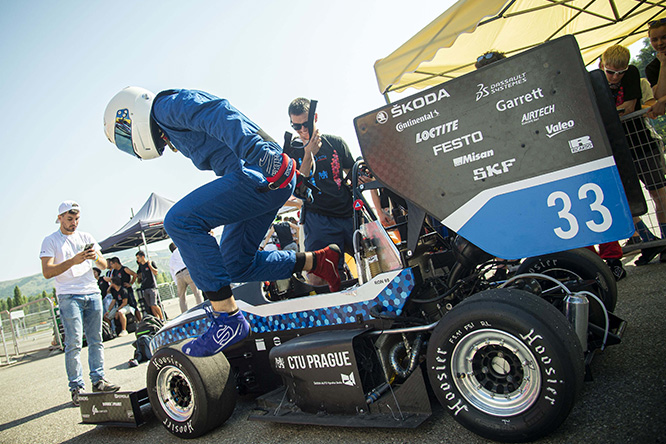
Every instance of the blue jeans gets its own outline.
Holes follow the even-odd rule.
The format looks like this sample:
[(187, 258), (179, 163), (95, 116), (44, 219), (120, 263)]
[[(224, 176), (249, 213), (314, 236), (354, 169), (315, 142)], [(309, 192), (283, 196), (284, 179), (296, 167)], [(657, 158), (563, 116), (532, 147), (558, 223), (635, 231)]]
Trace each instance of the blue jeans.
[[(275, 280), (288, 278), (292, 274), (295, 264), (295, 251), (258, 251), (259, 246), (274, 220), (278, 210), (290, 197), (296, 178), (284, 189), (261, 191), (267, 185), (262, 175), (257, 178), (249, 177), (239, 170), (228, 174), (198, 188), (173, 205), (164, 219), (164, 227), (177, 246), (195, 284), (203, 291), (216, 291), (232, 283)], [(219, 246), (209, 231), (220, 226), (224, 227)]]
[(78, 295), (66, 294), (58, 295), (60, 314), (65, 334), (65, 361), (70, 390), (78, 387), (84, 388), (80, 355), (82, 345), (83, 335), (85, 331), (88, 349), (88, 360), (91, 381), (93, 385), (104, 377), (103, 365), (104, 361), (102, 338), (102, 325), (103, 307), (101, 295), (97, 294)]
[(354, 251), (352, 238), (353, 240), (354, 225), (352, 217), (344, 218), (331, 217), (312, 212), (313, 211), (306, 211), (303, 225), (304, 231), (304, 247), (306, 251), (313, 251), (325, 248), (330, 244), (335, 244), (340, 248), (343, 253), (339, 261), (338, 268), (343, 270), (344, 264), (344, 253)]

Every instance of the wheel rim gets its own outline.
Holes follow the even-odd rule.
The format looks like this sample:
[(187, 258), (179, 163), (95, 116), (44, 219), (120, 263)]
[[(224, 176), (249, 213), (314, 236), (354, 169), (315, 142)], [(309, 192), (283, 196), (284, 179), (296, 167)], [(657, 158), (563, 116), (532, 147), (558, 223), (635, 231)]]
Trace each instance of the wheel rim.
[(162, 368), (157, 375), (156, 388), (158, 397), (162, 408), (172, 420), (182, 422), (186, 421), (192, 416), (194, 408), (194, 394), (190, 380), (180, 369), (174, 366), (169, 365)]
[(457, 388), (464, 398), (477, 409), (494, 416), (511, 416), (523, 412), (536, 402), (541, 386), (541, 376), (537, 361), (527, 346), (516, 337), (506, 332), (493, 329), (483, 329), (471, 333), (464, 337), (454, 349), (452, 357), (452, 371)]

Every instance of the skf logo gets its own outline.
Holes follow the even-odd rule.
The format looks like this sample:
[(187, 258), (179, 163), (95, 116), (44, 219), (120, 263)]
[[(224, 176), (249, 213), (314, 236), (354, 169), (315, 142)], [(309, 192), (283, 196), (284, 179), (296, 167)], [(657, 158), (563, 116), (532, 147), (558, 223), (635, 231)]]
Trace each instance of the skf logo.
[(348, 375), (342, 374), (341, 375), (342, 384), (350, 386), (355, 386), (355, 379), (354, 374), (353, 372)]
[(474, 177), (474, 181), (483, 180), (495, 176), (503, 174), (508, 172), (510, 167), (514, 164), (516, 159), (512, 158), (492, 165), (486, 166), (485, 168), (473, 169)]
[(385, 111), (381, 111), (377, 114), (376, 119), (377, 123), (382, 124), (386, 123), (388, 120), (388, 115)]
[(589, 136), (584, 136), (579, 138), (573, 139), (568, 141), (571, 151), (571, 153), (575, 153), (593, 148), (594, 146)]

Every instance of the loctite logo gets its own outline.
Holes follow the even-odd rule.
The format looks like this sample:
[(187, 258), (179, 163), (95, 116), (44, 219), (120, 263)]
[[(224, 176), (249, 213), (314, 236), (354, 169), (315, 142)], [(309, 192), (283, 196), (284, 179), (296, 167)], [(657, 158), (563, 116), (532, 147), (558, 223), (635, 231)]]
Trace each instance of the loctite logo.
[(413, 99), (401, 104), (394, 105), (391, 109), (391, 114), (393, 118), (396, 118), (419, 109), (427, 105), (430, 105), (450, 96), (446, 89), (442, 88), (437, 92), (433, 92), (417, 98)]

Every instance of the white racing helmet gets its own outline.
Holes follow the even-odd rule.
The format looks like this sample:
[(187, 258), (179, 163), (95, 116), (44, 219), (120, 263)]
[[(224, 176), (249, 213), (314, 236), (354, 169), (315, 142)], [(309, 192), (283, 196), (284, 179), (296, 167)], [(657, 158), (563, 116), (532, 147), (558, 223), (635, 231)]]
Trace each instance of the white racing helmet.
[(161, 156), (167, 143), (160, 137), (159, 130), (156, 124), (151, 121), (150, 114), (155, 94), (145, 89), (138, 87), (126, 87), (112, 98), (106, 108), (104, 115), (104, 125), (106, 137), (122, 151), (145, 160), (156, 158)]

